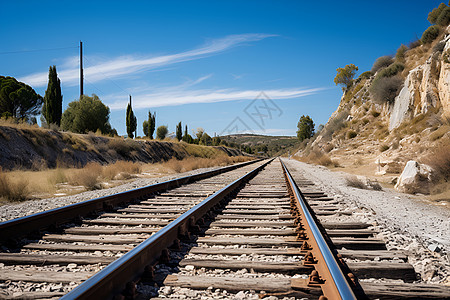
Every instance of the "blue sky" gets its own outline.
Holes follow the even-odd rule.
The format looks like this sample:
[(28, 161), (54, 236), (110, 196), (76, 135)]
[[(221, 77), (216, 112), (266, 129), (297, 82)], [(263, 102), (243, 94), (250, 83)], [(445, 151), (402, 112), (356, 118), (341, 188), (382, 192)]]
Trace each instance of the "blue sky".
[(83, 41), (85, 75), (84, 94), (96, 93), (111, 110), (110, 124), (121, 134), (126, 134), (125, 113), (129, 93), (133, 98), (133, 107), (138, 120), (138, 135), (142, 135), (142, 124), (150, 110), (157, 113), (157, 125), (168, 125), (171, 132), (180, 121), (191, 129), (202, 127), (211, 135), (241, 131), (273, 135), (295, 135), (297, 123), (301, 115), (310, 115), (317, 126), (325, 123), (338, 105), (343, 91), (333, 83), (337, 68), (352, 63), (359, 67), (359, 74), (370, 69), (375, 59), (383, 55), (394, 54), (401, 43), (407, 44), (421, 34), (430, 25), (426, 19), (429, 12), (441, 2), (431, 0), (413, 1), (386, 1), (63, 1), (2, 1), (0, 13), (0, 29), (2, 40), (0, 47), (0, 75), (12, 76), (30, 85), (41, 95), (45, 94), (49, 65), (55, 65), (62, 83), (63, 108), (79, 97), (79, 40)]

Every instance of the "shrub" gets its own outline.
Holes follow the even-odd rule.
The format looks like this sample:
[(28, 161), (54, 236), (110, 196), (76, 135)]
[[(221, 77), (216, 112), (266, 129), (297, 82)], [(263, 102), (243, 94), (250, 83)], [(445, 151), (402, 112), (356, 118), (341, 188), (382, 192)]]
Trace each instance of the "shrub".
[(438, 7), (433, 9), (428, 15), (428, 16), (427, 20), (432, 24), (438, 23), (437, 22), (437, 21), (441, 14), (447, 7), (444, 3), (441, 3)]
[(330, 166), (332, 165), (336, 167), (340, 165), (335, 161), (331, 160), (329, 156), (326, 154), (318, 150), (312, 150), (307, 156), (299, 159), (299, 160), (309, 162), (307, 163), (312, 163), (321, 165), (326, 166)]
[(344, 110), (342, 110), (333, 118), (329, 120), (324, 129), (324, 130), (323, 134), (324, 138), (329, 139), (331, 138), (334, 132), (336, 132), (346, 126), (346, 122), (345, 121), (349, 115), (348, 111)]
[(120, 138), (114, 138), (110, 140), (109, 139), (108, 146), (112, 149), (116, 151), (116, 152), (124, 157), (129, 157), (131, 152), (135, 150), (139, 149), (139, 144), (136, 142), (130, 139), (125, 139), (118, 137)]
[(395, 58), (397, 62), (405, 63), (405, 55), (408, 48), (405, 45), (401, 44), (401, 46), (397, 49), (396, 56)]
[(118, 161), (113, 164), (110, 164), (104, 167), (102, 172), (103, 176), (107, 179), (113, 179), (118, 175), (120, 174), (121, 178), (124, 179), (128, 179), (132, 177), (131, 174), (137, 174), (141, 173), (141, 168), (140, 164), (132, 162), (126, 161)]
[(394, 63), (380, 71), (380, 73), (376, 76), (383, 77), (391, 77), (395, 75), (404, 70), (404, 64), (400, 63)]
[(359, 76), (357, 80), (360, 81), (364, 79), (368, 79), (374, 74), (370, 71), (365, 71), (367, 72), (364, 72)]
[(91, 190), (100, 189), (101, 187), (99, 184), (99, 177), (102, 173), (102, 168), (100, 164), (95, 162), (90, 162), (83, 168), (78, 170), (69, 178), (69, 182), (71, 185), (84, 186), (87, 190)]
[(164, 126), (159, 126), (157, 129), (156, 134), (158, 139), (163, 140), (166, 136), (168, 133), (168, 127), (163, 125)]
[(444, 8), (439, 16), (436, 21), (436, 24), (442, 26), (447, 26), (450, 22), (450, 7), (445, 7), (447, 8)]
[(417, 37), (415, 39), (409, 42), (408, 47), (409, 49), (413, 49), (421, 45), (422, 44), (421, 40)]
[(432, 25), (434, 26), (430, 26), (427, 30), (425, 30), (422, 36), (421, 41), (423, 44), (427, 44), (433, 42), (438, 36), (440, 32), (440, 29), (438, 25)]
[(360, 179), (356, 176), (350, 176), (345, 178), (347, 186), (348, 186), (361, 189), (367, 189), (367, 187), (361, 179)]
[(347, 138), (350, 139), (352, 139), (356, 137), (357, 135), (357, 133), (355, 131), (351, 130), (347, 133)]
[(24, 201), (29, 198), (30, 192), (28, 189), (28, 181), (25, 179), (21, 179), (16, 182), (9, 180), (6, 174), (2, 172), (1, 166), (0, 169), (0, 196), (10, 201)]
[(49, 182), (53, 184), (63, 183), (67, 181), (67, 178), (65, 173), (63, 169), (61, 168), (57, 168), (53, 171), (55, 172), (49, 177)]
[(372, 73), (376, 73), (379, 70), (387, 67), (393, 63), (394, 61), (394, 59), (390, 56), (381, 56), (383, 57), (379, 57), (374, 63), (371, 70)]
[(394, 102), (395, 98), (399, 91), (403, 83), (403, 80), (401, 76), (397, 75), (398, 76), (386, 77), (379, 77), (374, 80), (371, 85), (370, 90), (374, 101), (379, 103), (383, 103), (387, 102), (392, 104)]
[(430, 165), (434, 169), (436, 176), (440, 179), (448, 182), (450, 177), (450, 151), (448, 151), (450, 145), (448, 141), (442, 144), (434, 149), (423, 161), (426, 164)]

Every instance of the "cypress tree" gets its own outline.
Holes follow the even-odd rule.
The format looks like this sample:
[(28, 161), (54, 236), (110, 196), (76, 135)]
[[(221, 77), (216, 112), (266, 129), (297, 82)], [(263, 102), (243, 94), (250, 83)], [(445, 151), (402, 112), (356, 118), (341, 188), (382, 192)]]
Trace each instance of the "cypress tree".
[(131, 107), (130, 103), (129, 102), (127, 106), (126, 119), (126, 124), (128, 137), (133, 138), (134, 138), (134, 132), (136, 131), (137, 127), (137, 120), (135, 116)]
[(149, 135), (150, 139), (153, 139), (153, 134), (155, 130), (156, 121), (155, 120), (156, 116), (156, 112), (155, 112), (152, 114), (149, 110), (148, 117), (148, 137)]
[(42, 109), (42, 113), (48, 125), (55, 124), (60, 126), (61, 122), (62, 112), (62, 99), (60, 79), (57, 76), (56, 66), (50, 66), (49, 69), (48, 82), (48, 86), (44, 98), (44, 104)]
[(176, 137), (179, 142), (182, 138), (182, 125), (180, 121), (176, 127)]

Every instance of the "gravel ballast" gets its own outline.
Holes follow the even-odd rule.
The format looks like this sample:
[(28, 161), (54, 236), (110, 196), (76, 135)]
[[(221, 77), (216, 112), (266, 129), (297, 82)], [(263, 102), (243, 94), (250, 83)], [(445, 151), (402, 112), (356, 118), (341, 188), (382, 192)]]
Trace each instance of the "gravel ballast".
[(424, 282), (450, 285), (450, 209), (432, 203), (417, 196), (399, 193), (392, 189), (385, 189), (381, 191), (354, 188), (347, 185), (346, 177), (350, 175), (343, 172), (334, 172), (322, 166), (311, 165), (294, 160), (283, 159), (292, 174), (299, 173), (316, 184), (315, 188), (324, 192), (347, 206), (349, 210), (354, 210), (353, 217), (357, 217), (361, 222), (376, 224), (380, 231), (377, 237), (385, 240), (388, 250), (402, 250), (407, 253), (409, 261)]
[(200, 173), (219, 168), (220, 167), (215, 167), (211, 168), (202, 168), (187, 172), (169, 175), (158, 178), (140, 178), (128, 183), (123, 184), (115, 187), (101, 190), (88, 191), (78, 194), (67, 196), (50, 198), (46, 199), (25, 201), (25, 202), (7, 204), (0, 206), (0, 222), (2, 222), (13, 219), (52, 209), (80, 202), (113, 194), (146, 186), (157, 183)]

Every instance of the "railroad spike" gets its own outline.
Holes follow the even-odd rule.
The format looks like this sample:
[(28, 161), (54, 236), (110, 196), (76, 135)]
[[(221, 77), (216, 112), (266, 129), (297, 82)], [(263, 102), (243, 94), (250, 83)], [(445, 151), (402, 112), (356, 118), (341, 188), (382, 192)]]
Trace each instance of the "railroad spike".
[(147, 265), (144, 270), (144, 272), (142, 276), (141, 281), (146, 282), (150, 282), (154, 279), (155, 275), (154, 268), (152, 265)]
[(163, 251), (162, 249), (161, 256), (159, 258), (159, 262), (165, 264), (169, 262), (170, 260), (170, 253), (168, 249), (164, 249)]
[(180, 241), (179, 239), (175, 239), (171, 247), (172, 250), (179, 251), (181, 250), (181, 246)]
[(302, 250), (310, 250), (312, 249), (309, 244), (308, 244), (305, 240), (300, 248)]
[(312, 264), (316, 264), (317, 262), (317, 261), (314, 257), (312, 253), (313, 252), (309, 252), (305, 255), (304, 259), (303, 264), (308, 265)]
[(313, 270), (309, 276), (309, 278), (308, 285), (312, 285), (311, 286), (323, 284), (324, 282), (320, 277), (320, 276), (317, 270)]

